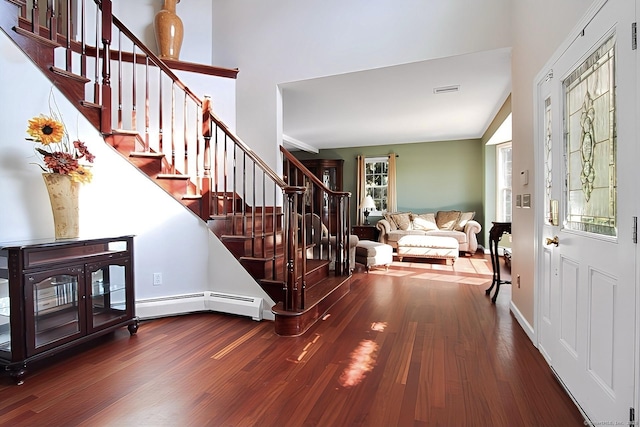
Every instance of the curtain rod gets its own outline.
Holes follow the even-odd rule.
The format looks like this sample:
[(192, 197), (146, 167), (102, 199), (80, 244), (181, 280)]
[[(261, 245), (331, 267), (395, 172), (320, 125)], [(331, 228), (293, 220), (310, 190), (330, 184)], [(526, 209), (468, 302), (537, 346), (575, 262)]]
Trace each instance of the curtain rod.
[[(371, 155), (361, 156), (366, 158), (383, 157), (390, 157), (392, 153), (388, 153), (390, 154), (376, 155)], [(398, 158), (399, 156), (399, 154), (395, 154), (395, 157)], [(360, 156), (356, 156), (356, 160), (358, 157)]]

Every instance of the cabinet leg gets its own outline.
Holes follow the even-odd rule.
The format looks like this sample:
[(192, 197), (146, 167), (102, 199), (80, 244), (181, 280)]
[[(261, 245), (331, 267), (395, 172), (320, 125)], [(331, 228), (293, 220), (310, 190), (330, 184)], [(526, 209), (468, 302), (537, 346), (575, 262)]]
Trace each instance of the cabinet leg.
[(128, 325), (128, 330), (130, 334), (131, 335), (132, 335), (136, 334), (139, 326), (139, 319), (137, 316), (132, 323)]
[(26, 375), (26, 363), (19, 365), (10, 365), (5, 367), (5, 369), (13, 379), (16, 385), (21, 385), (24, 383), (24, 379)]

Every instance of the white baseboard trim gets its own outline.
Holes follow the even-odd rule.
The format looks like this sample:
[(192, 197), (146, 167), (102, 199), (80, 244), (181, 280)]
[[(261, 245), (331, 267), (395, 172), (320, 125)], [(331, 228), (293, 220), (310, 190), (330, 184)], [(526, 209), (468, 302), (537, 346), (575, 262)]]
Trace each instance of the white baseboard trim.
[(537, 344), (535, 332), (534, 328), (528, 323), (524, 317), (512, 300), (510, 303), (510, 310), (513, 315), (518, 322), (533, 344), (537, 349)]
[(276, 319), (270, 308), (264, 308), (262, 298), (207, 291), (202, 293), (186, 294), (140, 300), (136, 301), (136, 315), (142, 319), (147, 319), (172, 316), (207, 311), (212, 311), (245, 316), (251, 317), (255, 321)]

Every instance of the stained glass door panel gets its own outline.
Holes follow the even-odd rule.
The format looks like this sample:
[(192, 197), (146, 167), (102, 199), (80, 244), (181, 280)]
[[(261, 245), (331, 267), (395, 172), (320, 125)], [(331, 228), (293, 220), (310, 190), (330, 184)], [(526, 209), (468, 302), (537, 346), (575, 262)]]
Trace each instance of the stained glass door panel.
[(613, 37), (606, 42), (564, 80), (566, 141), (566, 217), (565, 226), (569, 229), (610, 236), (617, 236), (616, 205), (617, 194), (616, 187), (616, 153), (614, 80), (615, 50), (615, 38)]

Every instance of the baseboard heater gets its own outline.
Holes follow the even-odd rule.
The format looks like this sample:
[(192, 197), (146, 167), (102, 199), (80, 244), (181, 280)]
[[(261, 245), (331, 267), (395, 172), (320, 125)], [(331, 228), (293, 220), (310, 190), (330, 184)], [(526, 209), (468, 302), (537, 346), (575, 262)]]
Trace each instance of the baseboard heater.
[(262, 298), (207, 291), (203, 293), (186, 294), (167, 297), (148, 299), (136, 301), (136, 315), (142, 319), (152, 318), (206, 311), (213, 311), (250, 317), (254, 320), (259, 321), (263, 319)]

